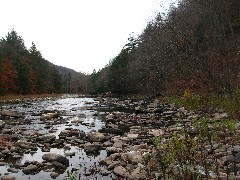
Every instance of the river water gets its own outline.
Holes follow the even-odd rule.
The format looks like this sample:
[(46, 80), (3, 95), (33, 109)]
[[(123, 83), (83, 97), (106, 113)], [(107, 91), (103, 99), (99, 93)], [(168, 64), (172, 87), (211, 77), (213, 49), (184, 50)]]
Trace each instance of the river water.
[[(102, 118), (106, 111), (108, 111), (108, 107), (95, 108), (99, 106), (98, 101), (94, 101), (92, 98), (78, 97), (77, 98), (69, 97), (70, 98), (52, 99), (51, 98), (39, 101), (34, 101), (6, 104), (2, 104), (2, 107), (20, 112), (24, 112), (26, 116), (22, 121), (26, 121), (29, 123), (18, 123), (19, 119), (7, 119), (3, 121), (7, 124), (5, 128), (12, 128), (17, 134), (23, 138), (29, 134), (36, 131), (41, 134), (51, 134), (56, 136), (58, 140), (60, 132), (69, 127), (87, 132), (100, 129), (105, 124)], [(73, 170), (73, 174), (79, 179), (113, 179), (114, 175), (110, 172), (104, 166), (100, 166), (98, 162), (107, 156), (106, 150), (102, 150), (94, 155), (90, 155), (86, 154), (83, 148), (75, 146), (72, 144), (65, 143), (64, 147), (51, 148), (49, 152), (62, 154), (63, 155), (72, 151), (76, 154), (72, 156), (68, 156), (69, 164), (68, 170)], [(55, 179), (68, 179), (66, 169), (64, 172), (53, 169), (42, 170), (36, 174), (32, 175), (27, 175), (22, 172), (22, 168), (17, 169), (19, 165), (23, 164), (27, 161), (34, 161), (43, 162), (42, 158), (43, 154), (48, 153), (42, 151), (40, 146), (36, 152), (26, 152), (19, 160), (8, 159), (0, 160), (0, 171), (2, 175), (6, 174), (10, 174), (16, 177), (17, 180), (25, 180), (29, 179), (44, 180), (52, 179), (50, 176), (51, 172), (56, 172), (60, 175)], [(49, 127), (49, 124), (40, 120), (40, 113), (47, 110), (52, 111), (59, 111), (60, 113), (59, 123), (54, 124)], [(10, 166), (20, 171), (17, 173), (10, 173), (7, 171)], [(89, 170), (98, 168), (97, 173), (90, 174)], [(96, 109), (100, 115), (96, 116)], [(74, 123), (79, 120), (83, 123)], [(23, 134), (22, 128), (25, 130)], [(104, 173), (98, 173), (100, 172), (106, 172)]]

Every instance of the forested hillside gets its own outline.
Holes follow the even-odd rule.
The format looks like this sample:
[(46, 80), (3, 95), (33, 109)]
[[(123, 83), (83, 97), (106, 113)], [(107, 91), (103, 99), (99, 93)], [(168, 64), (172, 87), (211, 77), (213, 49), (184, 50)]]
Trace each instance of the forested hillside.
[(91, 93), (111, 91), (110, 92), (123, 94), (130, 93), (154, 93), (158, 92), (171, 93), (181, 93), (186, 90), (202, 92), (230, 92), (240, 85), (240, 23), (240, 0), (184, 0), (179, 2), (176, 7), (171, 7), (168, 14), (163, 15), (160, 13), (149, 23), (143, 32), (139, 37), (130, 37), (129, 41), (119, 54), (104, 68), (98, 72), (94, 72), (91, 77)]
[[(76, 93), (81, 92), (84, 90), (82, 82), (84, 82), (86, 78), (84, 74), (80, 74), (72, 70), (65, 73), (60, 73), (59, 68), (42, 57), (41, 52), (37, 49), (35, 44), (33, 42), (31, 47), (27, 49), (21, 36), (18, 35), (16, 31), (12, 30), (8, 35), (0, 40), (0, 95), (15, 94), (31, 94), (54, 93)], [(73, 78), (78, 76), (78, 82)]]

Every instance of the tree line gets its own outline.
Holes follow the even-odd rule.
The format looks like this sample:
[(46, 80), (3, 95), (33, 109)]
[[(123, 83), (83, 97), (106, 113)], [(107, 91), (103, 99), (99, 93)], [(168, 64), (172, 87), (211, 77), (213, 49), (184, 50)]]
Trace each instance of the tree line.
[[(65, 67), (65, 73), (61, 73), (61, 68), (51, 63), (42, 57), (41, 52), (37, 49), (35, 44), (33, 42), (31, 47), (27, 49), (21, 36), (20, 37), (14, 29), (8, 35), (0, 40), (0, 95), (15, 94), (31, 94), (54, 93), (76, 93), (86, 91), (83, 87), (83, 82), (87, 79), (86, 75), (76, 72)], [(66, 89), (66, 84), (68, 85)]]
[(181, 93), (187, 89), (194, 91), (209, 92), (230, 92), (239, 86), (240, 82), (240, 40), (239, 36), (240, 32), (240, 0), (183, 0), (178, 2), (177, 6), (172, 6), (167, 14), (158, 13), (154, 19), (149, 22), (142, 34), (137, 37), (131, 36), (126, 44), (118, 55), (113, 59), (102, 69), (97, 72), (94, 71), (89, 82), (90, 92), (94, 93), (111, 92), (120, 94), (139, 93), (155, 93), (159, 92), (170, 93)]

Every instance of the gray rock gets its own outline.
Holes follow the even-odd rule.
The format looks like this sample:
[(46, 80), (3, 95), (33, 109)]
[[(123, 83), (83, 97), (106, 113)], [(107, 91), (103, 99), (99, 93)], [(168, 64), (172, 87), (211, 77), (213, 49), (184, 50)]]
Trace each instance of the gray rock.
[(0, 111), (0, 115), (3, 116), (7, 116), (17, 118), (23, 118), (24, 117), (23, 113), (18, 112), (5, 109), (1, 110)]
[(51, 162), (55, 161), (60, 162), (60, 163), (68, 166), (69, 164), (69, 160), (65, 157), (59, 154), (53, 153), (47, 153), (49, 154), (44, 154), (42, 157), (42, 159), (48, 161), (46, 162)]
[(116, 128), (106, 128), (102, 129), (97, 130), (102, 133), (108, 133), (113, 134), (122, 135), (125, 133), (121, 130)]
[(37, 174), (40, 170), (40, 168), (36, 165), (31, 164), (29, 165), (22, 170), (24, 174)]
[(84, 147), (84, 151), (87, 153), (93, 153), (99, 151), (101, 148), (102, 147), (98, 144), (94, 144), (86, 143)]
[(56, 178), (60, 175), (59, 174), (55, 172), (53, 172), (50, 174), (51, 178), (55, 179)]
[(137, 167), (137, 168), (133, 170), (133, 171), (129, 176), (128, 178), (132, 180), (143, 179), (147, 179), (147, 173), (143, 170), (141, 171), (140, 167)]
[(141, 152), (137, 151), (130, 151), (126, 153), (123, 153), (121, 156), (121, 158), (122, 160), (127, 161), (133, 164), (136, 164), (141, 163), (143, 158)]
[(4, 175), (3, 177), (2, 175), (2, 180), (15, 180), (17, 178), (11, 175)]
[(87, 138), (88, 136), (89, 141), (94, 142), (101, 142), (106, 140), (106, 138), (104, 134), (97, 132), (90, 132), (92, 133), (88, 133)]
[(129, 175), (129, 174), (125, 168), (121, 166), (118, 166), (114, 168), (113, 172), (117, 175), (123, 177), (128, 177)]
[(40, 116), (40, 120), (50, 120), (56, 118), (58, 118), (59, 114), (56, 112), (52, 112), (50, 113), (43, 114)]
[(5, 126), (5, 121), (4, 123), (1, 119), (0, 122), (0, 129), (3, 129)]
[(6, 170), (9, 172), (14, 173), (18, 173), (19, 171), (19, 170), (14, 168), (10, 168)]

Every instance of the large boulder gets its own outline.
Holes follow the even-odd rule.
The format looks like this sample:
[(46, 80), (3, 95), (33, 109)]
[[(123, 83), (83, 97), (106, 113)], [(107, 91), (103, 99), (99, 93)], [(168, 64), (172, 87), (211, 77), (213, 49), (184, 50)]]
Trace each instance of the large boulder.
[(68, 160), (65, 156), (55, 153), (47, 153), (49, 154), (44, 154), (42, 157), (42, 159), (48, 161), (46, 162), (51, 162), (56, 161), (64, 165), (67, 165), (68, 167), (69, 163), (69, 158)]

